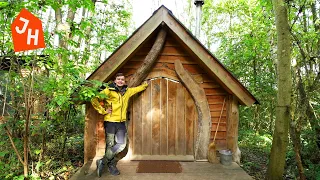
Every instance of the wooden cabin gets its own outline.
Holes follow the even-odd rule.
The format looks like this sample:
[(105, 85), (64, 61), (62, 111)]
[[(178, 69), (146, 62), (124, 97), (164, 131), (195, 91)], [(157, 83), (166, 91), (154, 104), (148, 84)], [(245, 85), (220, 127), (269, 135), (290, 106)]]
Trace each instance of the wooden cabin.
[[(128, 133), (129, 139), (128, 152), (126, 158), (132, 160), (163, 160), (196, 161), (207, 160), (209, 142), (213, 142), (215, 134), (215, 143), (218, 149), (231, 149), (236, 155), (238, 138), (239, 105), (249, 106), (257, 102), (256, 98), (204, 47), (182, 23), (178, 21), (166, 7), (162, 6), (140, 27), (104, 62), (87, 79), (96, 80), (107, 82), (114, 79), (114, 75), (119, 72), (123, 72), (129, 82), (141, 74), (141, 68), (145, 66), (145, 62), (153, 56), (154, 61), (150, 67), (145, 68), (143, 72), (148, 72), (138, 84), (145, 79), (152, 79), (149, 87), (143, 92), (133, 97), (129, 108), (130, 112), (130, 120), (128, 124)], [(86, 108), (84, 148), (85, 163), (95, 158), (103, 156), (105, 148), (103, 117), (95, 111), (91, 104), (87, 104)]]

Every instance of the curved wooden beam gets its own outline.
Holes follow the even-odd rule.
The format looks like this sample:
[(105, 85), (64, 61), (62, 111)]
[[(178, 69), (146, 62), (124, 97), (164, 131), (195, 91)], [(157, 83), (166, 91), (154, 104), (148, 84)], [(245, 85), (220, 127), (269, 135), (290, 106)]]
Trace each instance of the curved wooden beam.
[(165, 28), (164, 25), (158, 34), (154, 44), (144, 60), (142, 65), (139, 68), (133, 75), (130, 80), (128, 84), (128, 87), (132, 87), (137, 86), (145, 79), (150, 71), (151, 71), (152, 67), (156, 61), (159, 54), (160, 54), (160, 50), (161, 51), (165, 41), (167, 32), (167, 28)]
[(159, 78), (160, 77), (168, 78), (174, 80), (179, 81), (179, 79), (176, 74), (175, 71), (170, 70), (166, 69), (153, 69), (152, 72), (149, 73), (147, 77), (147, 79)]
[(178, 60), (176, 60), (175, 63), (175, 70), (179, 78), (186, 88), (187, 88), (191, 95), (194, 100), (198, 113), (198, 129), (196, 142), (195, 149), (195, 156), (196, 160), (198, 160), (207, 159), (208, 149), (209, 142), (210, 138), (211, 116), (208, 102), (203, 88), (202, 88), (194, 81), (192, 77), (183, 67), (182, 63)]
[[(132, 76), (129, 81), (128, 86), (129, 87), (134, 87), (140, 85), (142, 81), (146, 78), (151, 71), (153, 66), (157, 59), (164, 45), (167, 33), (167, 28), (162, 23), (162, 28), (158, 34), (156, 39), (151, 49), (144, 60), (143, 63)], [(116, 156), (116, 158), (121, 159), (127, 155), (129, 144), (130, 143), (128, 137), (127, 139), (127, 144), (124, 150)], [(131, 102), (128, 103), (131, 104)]]

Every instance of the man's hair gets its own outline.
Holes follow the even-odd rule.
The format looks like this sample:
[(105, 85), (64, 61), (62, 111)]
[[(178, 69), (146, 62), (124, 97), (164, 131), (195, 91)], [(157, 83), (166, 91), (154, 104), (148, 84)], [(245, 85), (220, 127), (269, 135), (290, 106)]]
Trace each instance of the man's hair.
[(124, 74), (122, 73), (118, 73), (115, 75), (115, 79), (120, 76), (124, 76)]

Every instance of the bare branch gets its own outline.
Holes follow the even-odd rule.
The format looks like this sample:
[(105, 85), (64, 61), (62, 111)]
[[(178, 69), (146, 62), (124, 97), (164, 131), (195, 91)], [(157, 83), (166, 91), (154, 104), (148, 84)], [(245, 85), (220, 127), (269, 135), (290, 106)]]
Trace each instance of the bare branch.
[(294, 25), (299, 17), (301, 12), (302, 12), (303, 8), (305, 8), (306, 0), (305, 0), (303, 4), (299, 9), (297, 15), (296, 15), (294, 20), (290, 28), (290, 32), (291, 31)]
[(24, 165), (24, 163), (22, 159), (20, 154), (19, 153), (19, 152), (16, 147), (12, 139), (12, 136), (7, 126), (4, 126), (4, 127), (9, 138), (12, 146), (14, 150), (17, 155), (20, 162)]
[(293, 33), (290, 29), (290, 32), (299, 49), (301, 55), (304, 60), (306, 59), (306, 53), (301, 45), (301, 44), (298, 38), (294, 33), (293, 35)]
[(314, 80), (312, 85), (308, 88), (309, 90), (309, 92), (314, 92), (312, 91), (316, 90), (316, 88), (320, 83), (320, 72), (318, 72), (318, 73)]
[[(55, 10), (56, 27), (57, 25), (58, 27), (58, 24), (62, 23), (62, 14), (61, 9), (59, 6), (58, 8), (53, 10)], [(61, 0), (59, 0), (59, 3), (61, 3)]]

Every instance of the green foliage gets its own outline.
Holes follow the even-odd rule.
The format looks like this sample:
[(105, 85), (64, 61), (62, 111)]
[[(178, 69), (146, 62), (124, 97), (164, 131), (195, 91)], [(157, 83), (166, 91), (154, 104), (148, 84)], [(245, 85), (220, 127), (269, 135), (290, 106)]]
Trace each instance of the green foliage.
[[(273, 133), (275, 117), (277, 86), (276, 82), (277, 78), (276, 70), (277, 66), (276, 51), (277, 38), (275, 32), (275, 21), (271, 1), (259, 0), (240, 0), (236, 1), (228, 0), (222, 0), (220, 1), (206, 1), (203, 7), (202, 29), (205, 35), (205, 43), (209, 49), (213, 49), (214, 45), (219, 43), (219, 47), (215, 54), (222, 62), (259, 101), (261, 105), (255, 105), (251, 107), (240, 107), (240, 145), (245, 148), (245, 152), (261, 155), (261, 152), (266, 153), (270, 151), (271, 145), (271, 136)], [(293, 67), (292, 75), (294, 84), (292, 90), (293, 94), (292, 98), (293, 102), (292, 107), (292, 120), (297, 123), (295, 128), (301, 133), (301, 140), (302, 145), (301, 155), (307, 178), (312, 179), (316, 178), (317, 170), (316, 165), (319, 160), (318, 154), (319, 148), (316, 144), (317, 138), (317, 133), (316, 129), (320, 127), (320, 110), (319, 105), (320, 99), (319, 90), (320, 86), (319, 77), (319, 27), (318, 23), (319, 19), (319, 1), (309, 0), (311, 1), (300, 0), (296, 1), (286, 1), (286, 5), (288, 6), (292, 39), (294, 43), (293, 49), (291, 54)], [(295, 155), (292, 147), (287, 154), (287, 169), (286, 176), (294, 178), (298, 176), (298, 171), (295, 162)], [(249, 171), (263, 172), (263, 168), (259, 170), (254, 156), (248, 158), (246, 154), (247, 159), (243, 167)], [(306, 97), (302, 97), (301, 93), (297, 86), (298, 72), (300, 72), (303, 87), (306, 92)], [(307, 111), (302, 107), (310, 102), (313, 113)], [(258, 179), (264, 179), (264, 173), (260, 174), (251, 174)], [(252, 151), (258, 148), (258, 152)], [(269, 155), (265, 155), (267, 159)], [(302, 117), (300, 122), (299, 117)]]
[[(66, 0), (62, 1), (50, 0), (31, 0), (27, 1), (12, 1), (0, 2), (0, 56), (10, 57), (10, 72), (0, 70), (0, 92), (5, 92), (7, 86), (7, 111), (5, 124), (0, 125), (0, 179), (23, 179), (23, 168), (11, 146), (8, 136), (3, 129), (4, 125), (9, 128), (18, 151), (23, 155), (23, 136), (27, 117), (26, 110), (30, 109), (28, 103), (32, 102), (31, 109), (38, 109), (31, 112), (29, 140), (30, 152), (29, 165), (34, 167), (34, 173), (30, 173), (30, 179), (66, 179), (82, 165), (83, 157), (83, 130), (84, 122), (83, 107), (74, 105), (74, 101), (90, 101), (93, 97), (106, 98), (98, 93), (106, 84), (101, 82), (85, 80), (87, 75), (98, 67), (102, 61), (118, 47), (127, 37), (130, 26), (131, 11), (126, 0), (120, 1), (110, 1), (104, 0), (94, 5), (91, 0)], [(259, 100), (260, 105), (240, 108), (240, 122), (239, 143), (242, 155), (243, 168), (258, 179), (263, 179), (271, 146), (271, 137), (274, 127), (277, 88), (276, 79), (276, 36), (271, 1), (259, 0), (230, 0), (212, 1), (205, 1), (203, 9), (202, 29), (205, 35), (205, 43), (210, 50), (217, 42), (220, 46), (215, 54), (223, 63), (249, 90)], [(290, 24), (294, 46), (292, 53), (294, 68), (293, 74), (294, 92), (292, 109), (297, 109), (292, 116), (297, 123), (297, 128), (301, 133), (301, 155), (307, 178), (312, 179), (319, 178), (319, 163), (320, 159), (316, 142), (317, 133), (314, 126), (320, 123), (320, 99), (319, 82), (316, 78), (319, 73), (319, 18), (312, 14), (312, 4), (316, 4), (316, 12), (319, 12), (319, 1), (309, 0), (286, 1), (289, 8)], [(25, 53), (14, 53), (10, 29), (10, 24), (22, 8), (26, 8), (42, 20), (47, 48), (41, 50)], [(298, 75), (299, 70), (308, 101), (312, 106), (316, 119), (311, 121), (299, 104), (301, 100), (301, 95), (296, 87)], [(293, 178), (298, 176), (293, 148), (290, 146), (287, 156), (286, 176)], [(63, 22), (55, 22), (54, 10), (62, 8)], [(68, 7), (77, 14), (77, 18), (73, 21), (65, 19)], [(54, 29), (59, 25), (70, 25), (70, 31)], [(192, 29), (194, 17), (191, 13), (187, 26)], [(34, 73), (26, 73), (23, 77), (20, 71), (24, 69)], [(85, 10), (87, 15), (80, 17), (82, 13), (81, 9)], [(298, 117), (303, 117), (303, 122), (297, 121)], [(188, 0), (188, 4), (193, 6), (193, 1)], [(1, 108), (4, 101), (0, 98)], [(187, 12), (192, 12), (189, 5)], [(32, 97), (28, 101), (24, 97)], [(21, 61), (16, 60), (23, 56)], [(0, 58), (1, 64), (4, 58)], [(315, 122), (312, 126), (310, 122)]]
[(100, 99), (104, 99), (108, 97), (103, 93), (100, 93), (100, 91), (104, 89), (103, 88), (107, 87), (108, 85), (109, 84), (98, 81), (94, 80), (88, 80), (90, 81), (85, 81), (84, 85), (80, 86), (80, 89), (77, 91), (79, 98), (80, 101), (90, 101), (92, 98), (97, 97)]
[[(15, 174), (20, 174), (22, 173), (21, 168), (22, 166), (16, 157), (15, 152), (6, 150), (5, 147), (2, 147), (0, 151), (4, 156), (0, 157), (0, 169), (1, 179), (11, 179), (17, 175)], [(7, 146), (10, 147), (10, 144), (6, 142), (8, 141), (3, 140), (1, 141), (3, 145), (3, 146)]]
[[(223, 63), (259, 101), (261, 105), (248, 108), (245, 107), (241, 109), (241, 120), (240, 122), (243, 127), (260, 131), (263, 133), (269, 132), (272, 126), (274, 120), (276, 95), (276, 77), (274, 63), (274, 54), (271, 53), (275, 44), (274, 21), (273, 14), (269, 10), (273, 9), (270, 3), (256, 0), (250, 1), (241, 0), (235, 1), (225, 0), (227, 1), (217, 1), (205, 3), (204, 7), (203, 20), (202, 22), (206, 30), (205, 30), (207, 41), (212, 43), (217, 42), (221, 45), (215, 54)], [(214, 18), (211, 14), (215, 14)], [(208, 44), (209, 48), (212, 45)], [(209, 28), (214, 26), (216, 28)]]
[[(108, 84), (96, 81), (87, 81), (86, 76), (90, 73), (127, 38), (131, 15), (127, 4), (119, 2), (100, 1), (95, 4), (90, 0), (77, 1), (73, 0), (60, 1), (48, 0), (30, 0), (28, 1), (10, 1), (0, 4), (0, 62), (1, 66), (5, 56), (9, 61), (9, 70), (0, 69), (1, 76), (0, 91), (1, 114), (4, 101), (2, 100), (3, 92), (7, 92), (6, 104), (5, 123), (0, 125), (0, 179), (23, 179), (23, 166), (19, 161), (6, 133), (3, 129), (4, 125), (9, 129), (15, 145), (23, 160), (23, 138), (26, 126), (30, 128), (28, 136), (29, 140), (28, 159), (29, 170), (34, 169), (29, 172), (29, 179), (68, 179), (82, 164), (83, 160), (84, 106), (76, 105), (74, 100), (89, 101), (94, 97), (107, 98), (99, 93), (102, 87)], [(26, 53), (14, 53), (10, 29), (10, 24), (22, 8), (26, 8), (42, 20), (44, 29), (46, 48)], [(55, 22), (55, 10), (61, 8), (62, 22)], [(76, 12), (74, 20), (66, 19), (67, 9)], [(69, 27), (70, 24), (70, 29), (60, 30), (54, 27)], [(27, 115), (30, 110), (31, 116)]]
[(270, 152), (272, 143), (272, 136), (269, 134), (260, 134), (254, 131), (250, 130), (243, 130), (239, 131), (239, 145), (242, 147), (252, 147), (261, 149), (266, 152)]
[(4, 8), (8, 6), (10, 4), (7, 2), (0, 2), (0, 8)]
[(305, 174), (306, 172), (306, 177), (309, 179), (313, 179), (317, 180), (320, 179), (320, 166), (319, 162), (318, 164), (313, 163), (309, 161), (307, 161), (307, 166), (306, 170)]
[(256, 179), (264, 179), (267, 167), (267, 165), (272, 143), (272, 137), (268, 134), (260, 134), (254, 131), (250, 130), (240, 130), (239, 133), (239, 147), (241, 151), (241, 166), (248, 174), (252, 176)]

